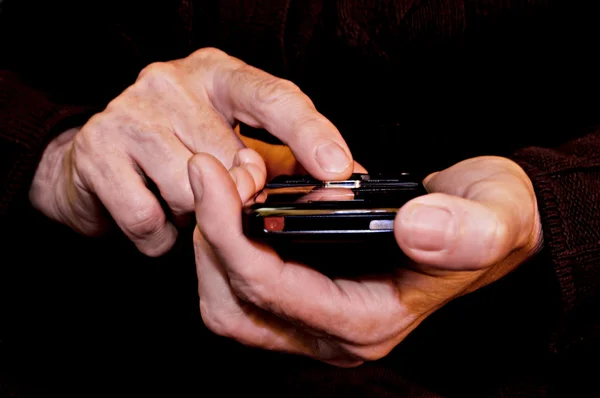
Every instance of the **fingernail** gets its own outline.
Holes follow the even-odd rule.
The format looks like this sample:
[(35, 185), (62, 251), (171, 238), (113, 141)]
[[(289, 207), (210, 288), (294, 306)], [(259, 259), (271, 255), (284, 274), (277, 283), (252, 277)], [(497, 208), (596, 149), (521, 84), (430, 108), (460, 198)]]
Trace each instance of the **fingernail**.
[(190, 163), (190, 183), (194, 196), (195, 201), (198, 202), (202, 199), (203, 191), (203, 176), (199, 166), (192, 161)]
[(447, 210), (443, 208), (424, 205), (417, 205), (406, 217), (403, 221), (404, 227), (406, 228), (407, 244), (410, 248), (426, 251), (442, 251), (450, 246), (456, 235), (456, 227), (453, 215)]
[(332, 173), (340, 173), (351, 167), (351, 160), (343, 149), (335, 142), (330, 142), (319, 147), (316, 152), (317, 160), (323, 170)]

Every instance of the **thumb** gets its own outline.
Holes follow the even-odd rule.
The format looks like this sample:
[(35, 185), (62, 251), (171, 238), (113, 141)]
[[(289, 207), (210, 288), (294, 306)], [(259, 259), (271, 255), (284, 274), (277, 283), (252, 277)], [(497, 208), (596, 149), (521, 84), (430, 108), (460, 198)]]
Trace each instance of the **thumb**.
[(479, 269), (492, 264), (506, 255), (510, 247), (507, 230), (508, 226), (494, 211), (485, 205), (462, 198), (439, 193), (434, 193), (411, 201), (401, 208), (396, 218), (394, 231), (396, 239), (401, 249), (412, 259), (420, 264), (460, 270)]
[(399, 210), (395, 223), (395, 237), (402, 250), (412, 259), (420, 264), (447, 269), (462, 270), (472, 270), (485, 268), (499, 262), (515, 250), (523, 247), (534, 241), (537, 209), (535, 203), (535, 198), (527, 181), (511, 168), (503, 170), (495, 165), (489, 168), (490, 173), (484, 173), (486, 164), (477, 164), (477, 169), (471, 170), (463, 166), (447, 169), (426, 180), (427, 187), (433, 193), (413, 199)]

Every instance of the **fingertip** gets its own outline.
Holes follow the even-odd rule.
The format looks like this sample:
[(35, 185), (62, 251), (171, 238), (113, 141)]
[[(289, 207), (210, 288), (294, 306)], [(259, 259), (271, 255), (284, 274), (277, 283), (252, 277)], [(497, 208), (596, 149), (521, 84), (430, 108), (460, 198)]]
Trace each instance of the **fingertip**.
[(439, 171), (437, 171), (430, 174), (425, 177), (422, 183), (426, 189), (430, 192), (434, 191), (434, 187), (432, 185), (432, 180), (433, 180), (435, 176), (439, 174)]
[(354, 161), (354, 166), (353, 173), (363, 173), (365, 174), (369, 172), (361, 165), (361, 164), (356, 161)]
[[(352, 174), (354, 166), (353, 159), (349, 149), (346, 144), (335, 141), (328, 141), (317, 146), (315, 153), (316, 167), (312, 168), (314, 172), (314, 177), (324, 180), (337, 180), (347, 178)], [(307, 165), (304, 167), (311, 171)]]
[(266, 171), (258, 167), (254, 164), (248, 164), (244, 167), (251, 175), (254, 181), (255, 193), (264, 188), (266, 181)]
[(159, 257), (168, 253), (175, 244), (178, 234), (177, 228), (167, 221), (161, 229), (151, 236), (143, 239), (138, 239), (134, 240), (134, 243), (140, 252), (149, 257)]
[(249, 148), (244, 148), (239, 150), (236, 154), (236, 158), (238, 159), (238, 164), (235, 165), (240, 166), (249, 163), (255, 164), (265, 170), (266, 170), (266, 166), (264, 161), (260, 154), (253, 149)]
[(242, 203), (244, 203), (249, 200), (253, 196), (256, 191), (256, 188), (253, 176), (251, 174), (248, 170), (242, 167), (233, 167), (229, 172), (230, 175), (234, 182), (236, 186), (241, 199)]
[(350, 178), (353, 172), (353, 167), (348, 168), (346, 171), (337, 173), (326, 172), (318, 166), (313, 166), (313, 167), (306, 165), (301, 165), (301, 167), (294, 169), (294, 174), (301, 174), (299, 175), (307, 174), (320, 181), (341, 181)]
[(254, 182), (254, 189), (257, 190), (262, 189), (266, 181), (267, 173), (266, 165), (263, 158), (255, 150), (248, 148), (244, 148), (237, 152), (236, 157), (238, 161), (237, 165), (243, 168), (251, 175)]

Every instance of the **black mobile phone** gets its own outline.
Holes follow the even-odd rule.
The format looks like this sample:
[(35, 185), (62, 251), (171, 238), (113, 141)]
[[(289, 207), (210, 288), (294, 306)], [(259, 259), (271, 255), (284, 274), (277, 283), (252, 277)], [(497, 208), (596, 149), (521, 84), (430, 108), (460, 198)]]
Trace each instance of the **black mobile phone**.
[(393, 238), (393, 225), (398, 209), (411, 199), (427, 193), (420, 179), (410, 173), (401, 173), (396, 175), (368, 174), (353, 174), (349, 179), (341, 181), (320, 181), (308, 176), (279, 176), (270, 181), (260, 193), (248, 204), (244, 207), (243, 216), (244, 233), (251, 239), (277, 241), (344, 242), (379, 240)]

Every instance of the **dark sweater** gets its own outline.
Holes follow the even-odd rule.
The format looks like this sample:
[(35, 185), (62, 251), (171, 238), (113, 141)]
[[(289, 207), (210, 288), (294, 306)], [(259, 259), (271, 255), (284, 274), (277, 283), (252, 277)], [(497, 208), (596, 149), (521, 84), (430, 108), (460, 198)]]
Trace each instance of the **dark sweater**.
[[(0, 391), (36, 397), (74, 392), (78, 380), (51, 376), (57, 356), (73, 362), (56, 373), (75, 372), (87, 387), (79, 396), (91, 396), (99, 384), (111, 390), (120, 380), (138, 388), (213, 385), (214, 375), (197, 369), (203, 363), (226, 380), (218, 388), (243, 388), (278, 389), (278, 394), (324, 396), (429, 394), (456, 395), (537, 395), (600, 391), (595, 379), (600, 332), (600, 82), (596, 52), (600, 45), (596, 5), (576, 6), (567, 1), (353, 0), (140, 1), (5, 0), (0, 6), (0, 212), (7, 256), (2, 259), (0, 341)], [(541, 254), (501, 281), (453, 303), (433, 315), (386, 359), (351, 370), (340, 370), (301, 359), (247, 350), (209, 335), (199, 323), (188, 235), (182, 234), (182, 248), (164, 258), (151, 260), (138, 255), (116, 235), (101, 241), (80, 237), (36, 216), (27, 205), (28, 186), (45, 145), (61, 131), (83, 122), (134, 81), (140, 69), (151, 62), (180, 58), (204, 46), (215, 46), (256, 66), (296, 82), (341, 130), (357, 159), (371, 171), (394, 168), (428, 173), (472, 156), (491, 154), (507, 156), (519, 162), (534, 182), (544, 229), (544, 248)], [(130, 375), (124, 357), (140, 372), (139, 379)], [(99, 372), (95, 365), (106, 360), (110, 371)], [(88, 325), (72, 336), (68, 332), (75, 325)], [(246, 129), (246, 133), (268, 138), (263, 132)], [(47, 269), (49, 259), (60, 265)], [(89, 315), (90, 308), (105, 315)], [(119, 331), (108, 326), (123, 323)], [(57, 351), (56, 340), (65, 346)]]

